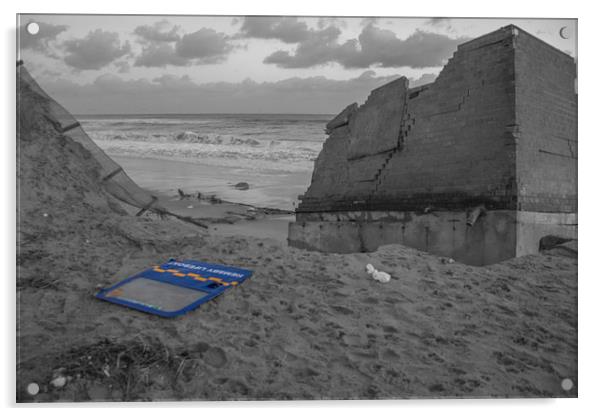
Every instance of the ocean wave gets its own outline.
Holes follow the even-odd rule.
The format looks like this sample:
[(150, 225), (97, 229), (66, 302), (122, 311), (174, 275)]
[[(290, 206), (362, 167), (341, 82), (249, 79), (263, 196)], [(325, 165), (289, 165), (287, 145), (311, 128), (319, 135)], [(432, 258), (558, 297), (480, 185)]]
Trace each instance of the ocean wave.
[(185, 131), (174, 135), (166, 134), (154, 134), (126, 133), (122, 132), (115, 134), (112, 132), (97, 133), (91, 132), (92, 139), (107, 141), (125, 141), (167, 143), (165, 142), (184, 143), (208, 144), (242, 146), (261, 146), (262, 142), (253, 138), (244, 138), (232, 136), (224, 136), (217, 134), (201, 134), (191, 131)]
[(240, 145), (259, 146), (261, 143), (257, 140), (250, 138), (243, 139), (241, 138), (231, 136), (227, 137), (224, 137), (220, 135), (201, 135), (191, 131), (187, 131), (176, 135), (175, 141), (182, 142), (192, 143), (211, 144), (221, 144)]
[[(190, 137), (181, 141), (163, 141), (109, 140), (95, 139), (96, 143), (104, 150), (111, 155), (117, 155), (182, 161), (225, 166), (247, 165), (252, 162), (256, 164), (256, 169), (273, 169), (293, 172), (298, 171), (304, 171), (312, 168), (313, 162), (319, 153), (321, 145), (317, 143), (313, 146), (306, 144), (299, 146), (290, 142), (268, 143), (257, 145), (244, 139), (232, 140), (198, 139)], [(197, 140), (204, 141), (200, 144)]]
[[(86, 119), (82, 124), (90, 137), (110, 155), (179, 161), (216, 166), (226, 166), (236, 169), (250, 169), (289, 172), (311, 171), (315, 159), (320, 151), (325, 137), (322, 126), (314, 122), (312, 117), (300, 116), (298, 121), (295, 116), (227, 116), (212, 118), (210, 125), (205, 124), (210, 120), (203, 116), (198, 119), (190, 117), (148, 118), (127, 117), (116, 119)], [(182, 118), (187, 119), (188, 123), (182, 123)]]
[(129, 127), (133, 126), (148, 125), (155, 127), (167, 126), (190, 125), (209, 125), (219, 120), (216, 119), (206, 119), (202, 120), (194, 119), (188, 119), (184, 118), (182, 119), (174, 118), (176, 119), (153, 118), (122, 118), (118, 119), (104, 118), (94, 118), (90, 119), (82, 118), (81, 121), (92, 126), (101, 126), (105, 127), (109, 126), (118, 127), (124, 126)]
[(311, 171), (315, 159), (319, 151), (306, 149), (302, 150), (293, 148), (274, 150), (274, 148), (264, 147), (259, 148), (247, 146), (209, 145), (199, 146), (194, 143), (183, 143), (179, 144), (167, 143), (157, 143), (151, 146), (147, 144), (138, 142), (123, 142), (113, 141), (109, 142), (100, 140), (96, 143), (111, 156), (124, 156), (203, 164), (211, 166), (230, 167), (236, 169), (250, 169), (260, 171), (295, 172), (302, 172)]

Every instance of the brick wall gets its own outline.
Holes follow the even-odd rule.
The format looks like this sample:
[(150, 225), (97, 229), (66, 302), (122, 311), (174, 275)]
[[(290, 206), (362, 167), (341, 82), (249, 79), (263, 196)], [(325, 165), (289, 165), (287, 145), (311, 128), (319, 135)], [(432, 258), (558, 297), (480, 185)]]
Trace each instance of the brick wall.
[(352, 189), (349, 179), (349, 165), (347, 159), (347, 150), (349, 146), (349, 127), (345, 125), (334, 130), (323, 144), (323, 148), (315, 162), (311, 184), (303, 198), (307, 200), (315, 199), (322, 200), (340, 200), (345, 198), (345, 193)]
[(413, 199), (425, 199), (424, 204), (445, 205), (451, 194), (466, 201), (467, 205), (478, 200), (500, 207), (512, 208), (515, 200), (514, 173), (514, 151), (511, 138), (506, 127), (514, 124), (514, 59), (512, 30), (502, 30), (468, 43), (459, 48), (432, 85), (416, 97), (408, 101), (406, 134), (403, 140), (403, 149), (395, 154), (384, 170), (374, 198), (385, 200), (402, 196)]
[[(508, 26), (459, 46), (434, 83), (424, 87), (408, 90), (405, 77), (374, 91), (366, 103), (351, 116), (349, 124), (333, 131), (316, 163), (311, 185), (297, 211), (366, 210), (423, 210), (427, 208), (462, 209), (482, 203), (492, 209), (517, 209), (553, 212), (570, 212), (576, 209), (576, 102), (573, 86), (575, 68), (571, 58), (513, 26)], [(369, 125), (361, 118), (363, 110), (369, 121), (378, 121)]]
[(576, 66), (572, 58), (529, 34), (521, 31), (516, 38), (516, 60), (517, 153), (518, 202), (521, 210), (543, 212), (577, 212), (577, 97), (575, 92)]

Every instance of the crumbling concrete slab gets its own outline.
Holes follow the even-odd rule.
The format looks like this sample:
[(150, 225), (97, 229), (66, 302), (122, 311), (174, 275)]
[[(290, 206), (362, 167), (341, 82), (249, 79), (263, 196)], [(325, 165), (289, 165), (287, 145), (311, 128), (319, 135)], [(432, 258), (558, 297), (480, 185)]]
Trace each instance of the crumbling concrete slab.
[(478, 266), (493, 263), (516, 256), (516, 211), (498, 210), (489, 212), (479, 218), (473, 226), (467, 225), (467, 213), (460, 211), (435, 212), (426, 214), (404, 213), (403, 219), (392, 220), (386, 215), (387, 220), (377, 221), (341, 221), (337, 222), (321, 221), (297, 222), (289, 224), (289, 244), (296, 247), (328, 252), (347, 253), (362, 251), (375, 251), (382, 245), (399, 244), (451, 258), (464, 263)]
[(365, 104), (360, 107), (349, 122), (351, 132), (348, 159), (355, 159), (391, 150), (397, 147), (404, 108), (404, 102), (406, 98), (408, 89), (408, 81), (406, 77), (402, 77), (372, 91)]
[(578, 217), (577, 213), (550, 213), (517, 211), (517, 256), (532, 254), (536, 254), (539, 250), (539, 243), (542, 238), (549, 235), (559, 237), (570, 239), (578, 239)]
[(348, 125), (351, 118), (356, 112), (358, 108), (357, 103), (353, 103), (348, 106), (330, 121), (326, 126), (326, 133), (329, 134), (335, 129), (343, 126)]

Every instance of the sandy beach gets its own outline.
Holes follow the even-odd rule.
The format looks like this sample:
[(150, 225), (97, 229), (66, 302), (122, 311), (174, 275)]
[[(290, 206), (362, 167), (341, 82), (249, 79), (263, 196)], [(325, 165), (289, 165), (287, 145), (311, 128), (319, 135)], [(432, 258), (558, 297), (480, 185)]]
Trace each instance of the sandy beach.
[[(41, 216), (39, 223), (46, 236), (21, 245), (18, 388), (20, 400), (51, 401), (113, 400), (348, 399), (432, 397), (574, 397), (576, 390), (565, 392), (560, 383), (566, 376), (576, 380), (576, 259), (559, 256), (530, 256), (483, 268), (441, 263), (439, 258), (400, 246), (387, 246), (371, 254), (329, 255), (292, 249), (275, 240), (240, 236), (226, 237), (199, 232), (175, 223), (125, 217), (102, 221), (86, 218), (87, 225), (75, 232), (53, 212), (50, 221)], [(254, 270), (254, 276), (242, 286), (181, 318), (166, 320), (93, 299), (96, 290), (171, 256), (239, 266)], [(394, 279), (386, 284), (378, 283), (363, 273), (367, 262), (391, 273)], [(41, 384), (44, 392), (33, 398), (23, 392), (29, 382)], [(58, 374), (64, 374), (70, 382), (59, 390), (48, 383)], [(59, 227), (64, 230), (65, 240), (52, 237)]]
[[(288, 247), (282, 236), (291, 215), (233, 203), (212, 203), (194, 198), (194, 192), (212, 193), (218, 178), (211, 175), (214, 168), (184, 166), (164, 168), (163, 204), (206, 222), (208, 229), (157, 214), (132, 215), (138, 211), (119, 202), (104, 190), (95, 161), (83, 147), (58, 132), (37, 100), (21, 94), (31, 111), (21, 115), (18, 169), (20, 187), (18, 237), (17, 401), (255, 400), (534, 397), (577, 397), (577, 260), (573, 251), (559, 249), (483, 267), (468, 266), (399, 245), (384, 246), (374, 253), (327, 254)], [(255, 272), (245, 283), (184, 316), (174, 319), (160, 318), (97, 300), (94, 294), (128, 276), (173, 257), (241, 267)], [(274, 185), (254, 193), (253, 178), (239, 178), (232, 172), (232, 181), (244, 180), (252, 185), (250, 190), (224, 193), (223, 198), (252, 204), (258, 194), (271, 197), (277, 207), (280, 192), (298, 193), (287, 185), (286, 178), (274, 178)], [(144, 178), (135, 167), (153, 161), (116, 158), (141, 185), (159, 183), (157, 178)], [(393, 276), (389, 283), (376, 282), (364, 270), (369, 263)], [(25, 392), (31, 382), (41, 389), (36, 396)], [(567, 391), (560, 386), (564, 379), (571, 379), (575, 386)], [(181, 199), (173, 185), (193, 195)]]

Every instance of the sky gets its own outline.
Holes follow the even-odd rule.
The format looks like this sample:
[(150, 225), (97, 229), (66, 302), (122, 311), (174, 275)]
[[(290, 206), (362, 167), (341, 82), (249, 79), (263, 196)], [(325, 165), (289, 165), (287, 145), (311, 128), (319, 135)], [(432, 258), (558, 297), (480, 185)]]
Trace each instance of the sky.
[[(18, 19), (18, 54), (39, 84), (52, 96), (74, 114), (272, 113), (336, 114), (350, 102), (363, 103), (371, 90), (401, 76), (409, 77), (411, 87), (432, 82), (459, 44), (507, 25), (514, 24), (576, 58), (577, 54), (577, 22), (573, 19), (494, 19), (355, 17), (231, 16), (195, 16), (51, 15), (20, 15)], [(40, 30), (35, 36), (27, 32), (27, 24), (37, 22)]]

